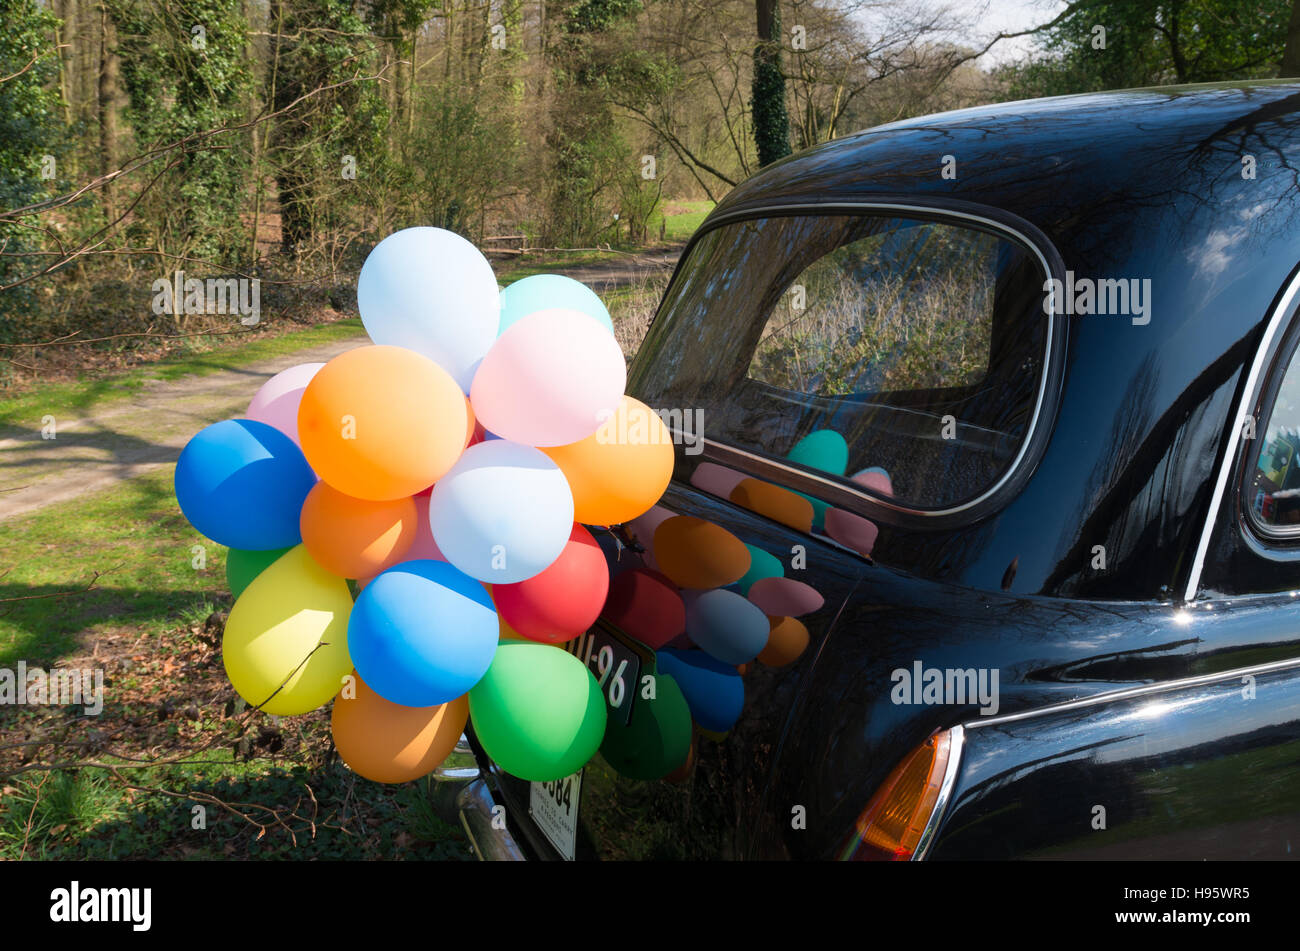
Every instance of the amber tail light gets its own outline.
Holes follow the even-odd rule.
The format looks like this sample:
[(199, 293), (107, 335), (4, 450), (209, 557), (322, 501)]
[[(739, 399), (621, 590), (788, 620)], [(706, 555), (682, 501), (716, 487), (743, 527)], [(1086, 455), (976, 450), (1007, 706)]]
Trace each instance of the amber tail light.
[(860, 861), (910, 861), (922, 846), (922, 836), (941, 803), (941, 795), (960, 754), (961, 727), (935, 733), (909, 754), (892, 770), (858, 818), (853, 832), (840, 854), (840, 859)]

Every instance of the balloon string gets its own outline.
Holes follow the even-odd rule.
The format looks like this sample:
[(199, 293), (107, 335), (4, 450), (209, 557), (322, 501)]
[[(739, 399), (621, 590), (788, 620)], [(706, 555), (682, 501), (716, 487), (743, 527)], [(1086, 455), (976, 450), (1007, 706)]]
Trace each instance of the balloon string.
[(294, 677), (311, 658), (315, 652), (325, 646), (329, 646), (329, 642), (319, 642), (290, 673), (275, 691), (263, 701), (255, 706), (253, 710), (259, 710), (273, 699)]

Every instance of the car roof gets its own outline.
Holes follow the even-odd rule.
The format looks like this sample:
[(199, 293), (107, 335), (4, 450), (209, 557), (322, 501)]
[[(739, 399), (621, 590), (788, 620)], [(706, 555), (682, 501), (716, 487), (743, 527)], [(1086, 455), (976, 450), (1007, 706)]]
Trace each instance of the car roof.
[[(961, 581), (994, 587), (1010, 558), (1019, 556), (1019, 588), (1039, 593), (1152, 598), (1174, 590), (1206, 517), (1213, 463), (1271, 310), (1300, 259), (1300, 82), (1255, 82), (1141, 89), (997, 104), (896, 122), (824, 144), (776, 163), (733, 189), (700, 230), (723, 218), (788, 205), (899, 204), (982, 213), (1046, 246), (1053, 270), (1093, 279), (1150, 280), (1151, 320), (1142, 326), (1125, 316), (1068, 316), (1065, 357), (1053, 432), (1031, 479), (965, 561), (950, 558), (945, 565)], [(1108, 546), (1128, 576), (1089, 571), (1087, 556), (1097, 544)], [(1059, 536), (1044, 536), (1045, 509), (1064, 525)], [(955, 178), (941, 175), (944, 162), (955, 163)]]

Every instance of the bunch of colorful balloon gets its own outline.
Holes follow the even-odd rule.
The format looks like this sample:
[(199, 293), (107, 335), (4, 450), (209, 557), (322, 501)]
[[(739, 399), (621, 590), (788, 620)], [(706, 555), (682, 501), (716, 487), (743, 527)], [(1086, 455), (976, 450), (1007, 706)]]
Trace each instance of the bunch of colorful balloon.
[(210, 425), (189, 442), (176, 465), (175, 490), (181, 509), (198, 532), (230, 549), (226, 570), (235, 600), (223, 638), (224, 663), (233, 687), (249, 703), (277, 716), (307, 713), (334, 699), (332, 727), (339, 754), (357, 772), (376, 781), (403, 782), (429, 773), (449, 754), (470, 718), (486, 751), (508, 772), (529, 780), (553, 780), (575, 772), (597, 751), (606, 728), (606, 707), (588, 666), (557, 646), (585, 631), (601, 611), (610, 582), (606, 562), (587, 526), (624, 523), (650, 510), (669, 483), (674, 458), (668, 430), (654, 412), (624, 394), (626, 367), (608, 312), (595, 294), (580, 283), (555, 275), (532, 276), (500, 291), (489, 262), (468, 241), (439, 228), (412, 228), (390, 235), (369, 254), (358, 280), (358, 305), (372, 342), (321, 364), (296, 366), (269, 380), (253, 399), (246, 417)]

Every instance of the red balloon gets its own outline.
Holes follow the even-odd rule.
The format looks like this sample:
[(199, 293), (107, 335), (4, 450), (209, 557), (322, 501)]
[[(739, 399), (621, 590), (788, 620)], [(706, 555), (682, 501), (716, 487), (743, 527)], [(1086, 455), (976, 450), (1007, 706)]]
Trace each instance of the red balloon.
[(649, 647), (657, 650), (684, 632), (686, 619), (684, 602), (676, 585), (662, 573), (648, 569), (639, 568), (617, 574), (610, 586), (609, 596), (602, 613), (612, 623), (629, 635)]
[(609, 570), (602, 550), (587, 529), (575, 523), (566, 546), (554, 562), (539, 574), (518, 583), (493, 585), (493, 598), (500, 615), (516, 632), (531, 640), (552, 644), (564, 642), (585, 632), (598, 617), (609, 589)]

